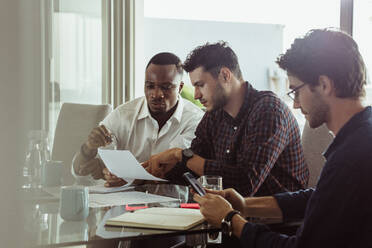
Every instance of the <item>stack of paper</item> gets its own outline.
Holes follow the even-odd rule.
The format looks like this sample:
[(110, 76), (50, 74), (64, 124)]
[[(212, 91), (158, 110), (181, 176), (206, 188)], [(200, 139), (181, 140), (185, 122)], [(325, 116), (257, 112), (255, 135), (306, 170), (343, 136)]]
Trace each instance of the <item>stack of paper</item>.
[(123, 191), (129, 190), (134, 188), (134, 186), (131, 186), (127, 184), (126, 185), (119, 187), (105, 187), (104, 185), (100, 185), (88, 186), (90, 195), (91, 194), (100, 194), (111, 193)]
[(133, 191), (128, 192), (121, 192), (106, 194), (89, 194), (89, 207), (93, 208), (111, 206), (116, 206), (136, 204), (146, 204), (150, 203), (169, 202), (178, 202), (179, 199), (168, 197), (141, 192)]

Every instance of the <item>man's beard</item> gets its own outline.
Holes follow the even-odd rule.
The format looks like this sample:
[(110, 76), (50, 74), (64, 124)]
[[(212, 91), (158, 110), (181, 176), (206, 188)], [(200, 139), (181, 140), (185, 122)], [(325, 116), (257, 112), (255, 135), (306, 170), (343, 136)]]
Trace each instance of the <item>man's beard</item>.
[(312, 128), (316, 128), (320, 126), (324, 123), (327, 122), (329, 113), (329, 106), (319, 97), (318, 99), (314, 99), (313, 104), (313, 105), (310, 112), (308, 112), (308, 118), (309, 126)]
[(217, 80), (215, 91), (212, 98), (213, 104), (212, 111), (215, 110), (222, 108), (227, 104), (228, 98), (225, 91), (219, 82)]

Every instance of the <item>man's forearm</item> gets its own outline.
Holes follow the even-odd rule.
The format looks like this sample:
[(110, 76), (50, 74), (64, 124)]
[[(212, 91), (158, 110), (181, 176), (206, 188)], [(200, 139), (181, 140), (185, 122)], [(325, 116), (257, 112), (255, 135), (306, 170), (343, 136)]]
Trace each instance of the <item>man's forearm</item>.
[(271, 196), (267, 196), (265, 197), (251, 197), (245, 198), (245, 206), (243, 214), (247, 217), (251, 217), (270, 218), (282, 219), (283, 215), (281, 210), (275, 198)]
[(187, 161), (187, 167), (195, 173), (200, 176), (204, 175), (204, 169), (205, 159), (197, 155), (194, 155), (192, 158)]
[[(186, 167), (191, 170), (195, 173), (200, 176), (204, 174), (204, 169), (205, 159), (198, 155), (194, 154), (192, 158), (190, 158), (187, 162)], [(175, 158), (177, 162), (182, 162), (182, 149), (178, 148), (173, 148), (174, 152), (173, 150), (174, 158)]]
[(232, 229), (233, 233), (236, 237), (240, 238), (241, 234), (245, 224), (247, 223), (247, 220), (246, 220), (241, 216), (238, 214), (237, 214), (233, 216), (232, 221)]

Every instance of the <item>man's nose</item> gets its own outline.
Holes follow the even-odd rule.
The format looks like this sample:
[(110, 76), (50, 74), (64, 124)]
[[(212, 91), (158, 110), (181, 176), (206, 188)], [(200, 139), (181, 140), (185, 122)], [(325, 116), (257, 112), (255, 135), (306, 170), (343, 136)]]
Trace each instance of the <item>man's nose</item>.
[(293, 108), (296, 109), (300, 108), (301, 106), (299, 102), (297, 101), (293, 101)]
[(156, 87), (153, 89), (152, 96), (154, 98), (164, 98), (164, 94), (162, 90), (158, 87)]
[(199, 90), (196, 88), (195, 87), (194, 94), (194, 99), (198, 100), (199, 99), (201, 98), (201, 94)]

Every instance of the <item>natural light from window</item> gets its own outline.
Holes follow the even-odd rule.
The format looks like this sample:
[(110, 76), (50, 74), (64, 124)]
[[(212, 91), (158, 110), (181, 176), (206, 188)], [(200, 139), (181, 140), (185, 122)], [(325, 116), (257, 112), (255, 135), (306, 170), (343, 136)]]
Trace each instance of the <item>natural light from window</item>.
[[(292, 107), (292, 103), (285, 95), (287, 90), (285, 73), (278, 68), (274, 62), (278, 55), (288, 49), (296, 37), (302, 36), (311, 29), (331, 27), (340, 28), (340, 0), (280, 0), (232, 0), (228, 1), (224, 0), (144, 0), (145, 30), (145, 36), (149, 35), (145, 41), (145, 54), (147, 59), (156, 52), (162, 50), (175, 52), (183, 60), (187, 54), (197, 45), (203, 45), (206, 41), (213, 42), (220, 39), (228, 41), (238, 56), (244, 79), (249, 81), (258, 89), (264, 90), (268, 89), (274, 91)], [(295, 114), (300, 126), (303, 127), (305, 120), (299, 111), (295, 110)]]
[(367, 92), (366, 103), (370, 105), (372, 104), (372, 90), (371, 77), (370, 79), (372, 68), (372, 46), (371, 48), (372, 40), (372, 0), (366, 0), (362, 1), (354, 1), (354, 8), (353, 35), (358, 44), (365, 62), (367, 68), (368, 78)]

